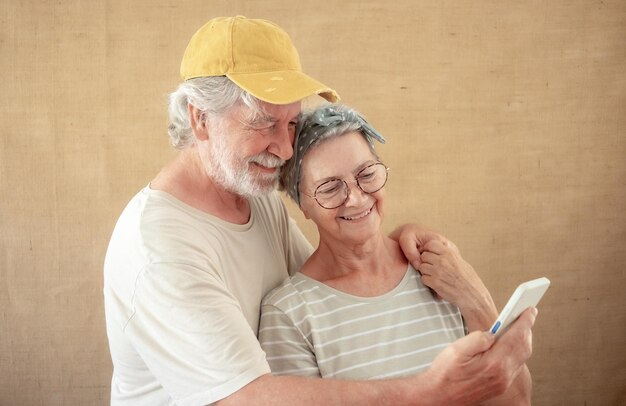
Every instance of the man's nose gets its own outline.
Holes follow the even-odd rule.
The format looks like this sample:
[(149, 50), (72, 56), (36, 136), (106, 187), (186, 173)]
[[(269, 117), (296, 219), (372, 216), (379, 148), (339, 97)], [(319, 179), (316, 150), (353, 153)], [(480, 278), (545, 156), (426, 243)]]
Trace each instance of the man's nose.
[(266, 150), (271, 153), (280, 158), (284, 160), (288, 160), (293, 154), (293, 132), (290, 126), (285, 126), (284, 128), (280, 128), (273, 134), (273, 138), (270, 144)]

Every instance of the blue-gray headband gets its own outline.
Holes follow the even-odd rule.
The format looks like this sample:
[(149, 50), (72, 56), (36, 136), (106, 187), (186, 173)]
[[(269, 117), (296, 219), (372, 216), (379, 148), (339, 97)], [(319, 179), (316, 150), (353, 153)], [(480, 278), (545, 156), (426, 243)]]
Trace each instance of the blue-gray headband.
[(300, 206), (300, 195), (299, 188), (301, 177), (301, 169), (303, 158), (312, 146), (316, 144), (323, 136), (333, 129), (343, 125), (346, 129), (342, 134), (353, 130), (360, 132), (373, 148), (373, 139), (385, 144), (385, 138), (376, 130), (356, 111), (343, 105), (337, 104), (328, 104), (308, 113), (304, 113), (298, 123), (294, 144), (294, 151), (293, 155), (282, 168), (281, 175), (281, 186), (296, 203)]

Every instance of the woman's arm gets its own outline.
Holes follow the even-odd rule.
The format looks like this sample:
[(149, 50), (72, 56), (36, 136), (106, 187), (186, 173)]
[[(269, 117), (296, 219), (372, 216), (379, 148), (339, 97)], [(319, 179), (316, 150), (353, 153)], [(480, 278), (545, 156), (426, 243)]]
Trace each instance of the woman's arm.
[(497, 316), (497, 310), (489, 292), (478, 275), (470, 264), (463, 259), (457, 247), (451, 242), (445, 243), (433, 240), (428, 242), (422, 247), (421, 258), (421, 263), (417, 269), (422, 275), (422, 280), (424, 284), (434, 290), (438, 296), (459, 307), (469, 331), (487, 331)]
[(443, 243), (451, 243), (447, 238), (436, 232), (428, 228), (418, 224), (408, 223), (398, 227), (389, 234), (390, 238), (398, 242), (405, 256), (415, 269), (418, 269), (421, 263), (420, 253), (426, 243), (433, 240), (440, 241)]
[[(422, 281), (444, 299), (459, 307), (469, 331), (487, 331), (497, 317), (497, 310), (489, 292), (471, 265), (462, 258), (457, 247), (453, 244), (433, 240), (428, 242), (423, 246), (421, 254), (421, 263), (418, 269), (422, 274)], [(529, 405), (532, 387), (530, 372), (525, 364), (521, 369), (519, 374), (505, 393), (483, 404), (487, 405)]]

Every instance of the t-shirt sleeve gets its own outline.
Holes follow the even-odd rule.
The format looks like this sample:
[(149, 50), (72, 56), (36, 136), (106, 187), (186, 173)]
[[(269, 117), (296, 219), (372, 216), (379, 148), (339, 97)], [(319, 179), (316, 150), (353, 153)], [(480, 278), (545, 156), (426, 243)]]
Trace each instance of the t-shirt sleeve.
[(261, 314), (259, 334), (259, 339), (273, 374), (278, 375), (292, 375), (320, 377), (316, 358), (309, 341), (302, 332), (282, 310), (265, 301), (261, 308)]
[(271, 372), (254, 333), (243, 315), (238, 302), (226, 288), (218, 276), (186, 264), (153, 263), (139, 275), (133, 299), (132, 316), (124, 327), (124, 331), (148, 367), (172, 398), (180, 405), (200, 405), (209, 404), (228, 396), (260, 376)]

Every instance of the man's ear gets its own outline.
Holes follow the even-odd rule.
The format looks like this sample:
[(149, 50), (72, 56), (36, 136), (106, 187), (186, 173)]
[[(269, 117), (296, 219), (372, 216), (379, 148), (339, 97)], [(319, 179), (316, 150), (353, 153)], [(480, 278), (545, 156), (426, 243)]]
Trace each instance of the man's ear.
[(208, 130), (205, 113), (191, 104), (188, 104), (188, 111), (191, 129), (196, 139), (201, 140), (205, 140), (209, 138)]

